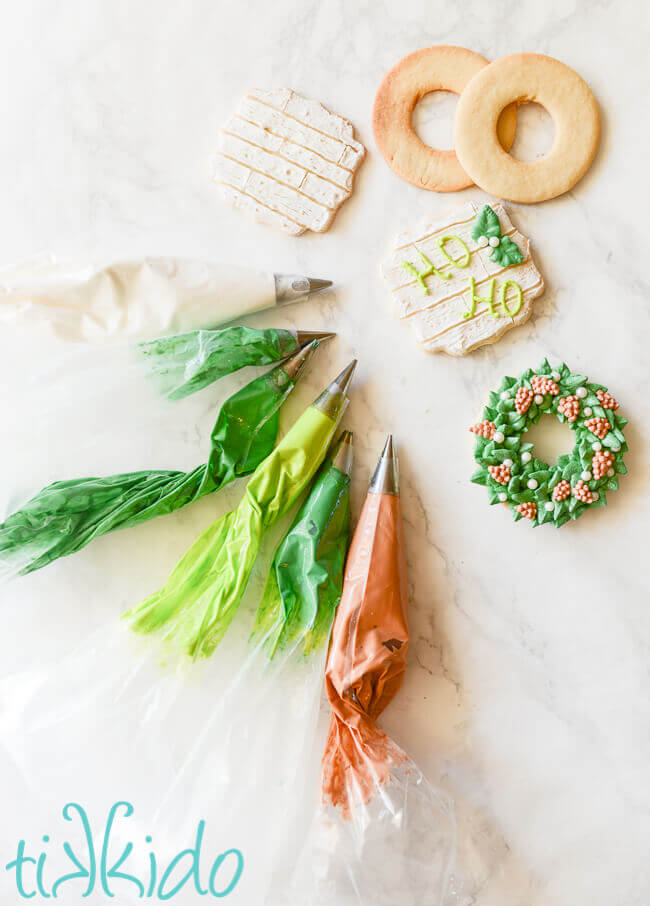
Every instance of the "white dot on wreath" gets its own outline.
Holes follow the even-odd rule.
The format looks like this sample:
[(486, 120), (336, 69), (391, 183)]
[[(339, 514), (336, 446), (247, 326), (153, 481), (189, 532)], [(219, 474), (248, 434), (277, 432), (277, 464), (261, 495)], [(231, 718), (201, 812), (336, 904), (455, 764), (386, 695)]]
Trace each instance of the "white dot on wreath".
[(592, 415), (592, 411), (591, 407), (585, 407), (583, 411), (584, 417), (588, 417)]
[(510, 398), (510, 392), (506, 390), (504, 390), (500, 395), (500, 399), (502, 400), (506, 400)]
[(545, 511), (550, 512), (554, 510), (554, 503), (550, 501), (545, 502)]
[(488, 244), (488, 238), (485, 236), (480, 236), (477, 241), (477, 244), (479, 248), (483, 248), (487, 246)]
[(557, 383), (561, 380), (561, 376), (559, 372), (555, 371), (551, 373), (551, 376), (552, 380)]
[(495, 237), (490, 237), (489, 242), (490, 247), (495, 248), (499, 246), (500, 245), (500, 241), (499, 237), (493, 236)]
[(592, 492), (592, 502), (596, 502), (599, 498), (599, 496), (598, 492)]
[(611, 449), (614, 452), (619, 452), (620, 450), (620, 446), (618, 445), (614, 445), (616, 446), (612, 446)]
[(602, 449), (602, 445), (600, 442), (596, 442), (592, 444), (592, 450), (596, 452), (600, 452)]
[(526, 452), (522, 453), (521, 458), (522, 463), (526, 464), (530, 462), (532, 458), (532, 454), (531, 453), (526, 451)]
[(508, 458), (503, 461), (503, 465), (508, 468), (511, 468), (513, 465), (513, 460)]
[(609, 477), (613, 477), (615, 474), (615, 472), (613, 468), (610, 468), (607, 472), (607, 476)]
[(581, 399), (583, 399), (587, 396), (588, 392), (586, 388), (584, 387), (578, 387), (576, 391), (576, 396)]
[(503, 443), (505, 439), (505, 435), (502, 432), (496, 431), (493, 437), (494, 441), (498, 444)]
[(537, 489), (538, 485), (538, 481), (532, 478), (528, 480), (527, 485), (528, 489), (533, 490)]
[(506, 502), (507, 500), (507, 494), (502, 492), (498, 496), (498, 498), (500, 502)]
[(591, 471), (585, 470), (581, 473), (581, 477), (583, 481), (590, 481), (592, 477)]
[(543, 396), (539, 394), (538, 394), (534, 396), (534, 400), (535, 404), (539, 406), (543, 404), (544, 400)]

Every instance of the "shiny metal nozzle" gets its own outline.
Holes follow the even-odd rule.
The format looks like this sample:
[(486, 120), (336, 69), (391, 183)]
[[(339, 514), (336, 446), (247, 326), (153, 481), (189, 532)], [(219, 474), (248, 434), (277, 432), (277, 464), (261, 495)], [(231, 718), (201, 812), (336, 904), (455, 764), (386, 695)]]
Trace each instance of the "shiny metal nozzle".
[(399, 496), (399, 481), (398, 462), (397, 457), (394, 451), (393, 438), (389, 433), (384, 447), (373, 476), (369, 486), (369, 492), (379, 494), (390, 494), (395, 496)]
[(282, 362), (278, 367), (282, 369), (289, 379), (296, 382), (302, 373), (307, 363), (319, 345), (319, 341), (315, 339), (308, 344), (304, 346), (290, 357)]
[(330, 457), (331, 465), (346, 475), (351, 476), (354, 456), (353, 441), (353, 435), (351, 431), (345, 430), (334, 443)]
[(298, 343), (301, 347), (309, 344), (314, 340), (319, 340), (321, 343), (336, 336), (336, 332), (316, 331), (295, 330), (295, 333)]
[(332, 286), (332, 281), (316, 278), (312, 278), (298, 275), (274, 274), (275, 286), (276, 304), (281, 305), (288, 304), (299, 300), (312, 293), (315, 293)]
[(334, 420), (339, 420), (343, 413), (349, 401), (347, 394), (357, 363), (355, 358), (329, 385), (320, 395), (314, 403), (314, 407), (319, 409)]

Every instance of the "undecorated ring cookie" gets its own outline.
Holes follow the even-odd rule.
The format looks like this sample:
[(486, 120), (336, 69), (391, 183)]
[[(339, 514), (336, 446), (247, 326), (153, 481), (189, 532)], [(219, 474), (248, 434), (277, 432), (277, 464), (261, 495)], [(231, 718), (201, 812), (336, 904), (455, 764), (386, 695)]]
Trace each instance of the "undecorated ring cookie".
[[(477, 73), (463, 92), (457, 107), (454, 139), (459, 161), (475, 182), (486, 192), (516, 202), (531, 203), (553, 198), (571, 189), (585, 173), (593, 161), (599, 143), (600, 123), (597, 103), (589, 87), (577, 73), (556, 59), (540, 54), (514, 54), (495, 61)], [(546, 109), (554, 121), (555, 139), (550, 152), (537, 162), (524, 162), (517, 160), (503, 150), (496, 132), (501, 111), (513, 103), (537, 102)]]
[[(628, 472), (622, 459), (627, 447), (623, 433), (627, 420), (616, 414), (619, 404), (602, 385), (589, 382), (585, 376), (572, 373), (564, 363), (553, 370), (545, 359), (537, 369), (528, 369), (517, 378), (505, 377), (496, 392), (491, 392), (481, 422), (468, 429), (477, 435), (474, 455), (478, 468), (471, 481), (487, 486), (490, 504), (502, 503), (510, 507), (515, 520), (525, 518), (537, 525), (551, 521), (558, 527), (592, 509), (606, 504), (606, 491), (618, 489), (618, 475)], [(568, 423), (575, 435), (575, 445), (570, 454), (559, 457), (556, 465), (552, 466), (536, 458), (532, 444), (524, 442), (523, 436), (531, 424), (536, 424), (544, 414), (555, 415), (560, 421)]]
[[(460, 94), (476, 74), (488, 65), (488, 61), (480, 55), (461, 47), (451, 46), (434, 46), (414, 52), (404, 58), (384, 76), (376, 96), (373, 111), (373, 128), (376, 143), (387, 164), (402, 178), (420, 187), (439, 192), (450, 192), (470, 187), (473, 182), (458, 161), (455, 151), (434, 149), (422, 142), (413, 129), (411, 118), (414, 108), (424, 95), (433, 91), (442, 90)], [(512, 105), (499, 119), (498, 130), (499, 140), (507, 150), (512, 146), (516, 127), (516, 106)]]

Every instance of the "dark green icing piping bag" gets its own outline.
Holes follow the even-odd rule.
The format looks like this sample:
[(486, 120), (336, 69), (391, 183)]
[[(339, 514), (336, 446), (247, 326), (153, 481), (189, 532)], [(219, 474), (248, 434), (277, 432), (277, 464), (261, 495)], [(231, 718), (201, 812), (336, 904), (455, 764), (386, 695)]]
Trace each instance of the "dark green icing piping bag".
[(269, 372), (256, 378), (228, 399), (222, 406), (211, 434), (210, 454), (207, 462), (189, 472), (149, 470), (106, 476), (58, 481), (46, 487), (0, 525), (0, 573), (29, 573), (82, 548), (95, 538), (115, 530), (132, 526), (173, 511), (218, 490), (236, 478), (250, 474), (272, 451), (278, 434), (279, 411), (318, 344), (315, 340)]
[(271, 659), (279, 648), (301, 642), (305, 656), (327, 642), (336, 609), (342, 593), (343, 573), (349, 537), (350, 505), (350, 481), (353, 459), (352, 433), (346, 430), (340, 437), (316, 478), (291, 527), (276, 551), (258, 611), (253, 636), (262, 639)]
[(325, 340), (335, 335), (326, 332), (288, 330), (271, 328), (261, 330), (243, 326), (234, 326), (218, 330), (198, 330), (141, 343), (137, 347), (146, 360), (150, 372), (159, 382), (163, 393), (171, 399), (181, 399), (202, 389), (222, 377), (246, 366), (271, 364), (291, 355), (314, 340)]

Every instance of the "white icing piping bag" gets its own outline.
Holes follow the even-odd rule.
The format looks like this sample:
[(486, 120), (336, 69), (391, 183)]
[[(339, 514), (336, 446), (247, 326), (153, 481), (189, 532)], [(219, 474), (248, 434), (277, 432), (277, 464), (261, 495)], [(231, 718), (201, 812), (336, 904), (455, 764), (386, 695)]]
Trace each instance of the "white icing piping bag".
[(117, 339), (142, 339), (201, 328), (214, 328), (256, 312), (303, 299), (309, 294), (331, 286), (331, 281), (295, 275), (283, 275), (201, 260), (169, 258), (147, 258), (116, 263), (102, 269), (67, 267), (50, 258), (39, 258), (0, 270), (0, 323), (42, 325), (61, 338), (75, 342)]

